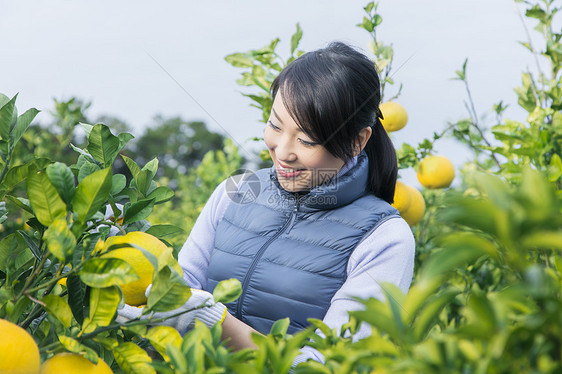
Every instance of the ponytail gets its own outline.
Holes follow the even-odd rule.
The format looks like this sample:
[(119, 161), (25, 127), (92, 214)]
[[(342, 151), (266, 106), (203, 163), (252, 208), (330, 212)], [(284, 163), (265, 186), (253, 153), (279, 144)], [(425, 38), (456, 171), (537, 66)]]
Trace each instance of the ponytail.
[(387, 133), (384, 129), (378, 117), (372, 127), (373, 131), (364, 149), (368, 157), (369, 167), (368, 190), (378, 197), (384, 200), (390, 204), (393, 203), (394, 197), (395, 186), (397, 178), (398, 168), (395, 149)]

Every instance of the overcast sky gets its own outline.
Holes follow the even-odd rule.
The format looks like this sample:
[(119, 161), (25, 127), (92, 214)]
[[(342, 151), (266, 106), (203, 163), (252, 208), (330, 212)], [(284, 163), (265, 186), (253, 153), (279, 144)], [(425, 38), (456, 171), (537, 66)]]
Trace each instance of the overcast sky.
[[(93, 103), (88, 113), (90, 117), (106, 114), (118, 117), (134, 127), (134, 133), (141, 134), (156, 113), (167, 117), (179, 115), (188, 120), (204, 120), (210, 128), (233, 138), (244, 149), (255, 149), (260, 146), (245, 139), (262, 135), (261, 115), (240, 92), (249, 92), (235, 83), (241, 71), (224, 62), (227, 54), (263, 47), (275, 38), (280, 37), (279, 53), (287, 57), (291, 38), (299, 21), (304, 33), (300, 48), (308, 51), (326, 46), (332, 40), (342, 40), (365, 50), (370, 37), (366, 31), (355, 26), (362, 19), (367, 1), (348, 0), (224, 1), (67, 1), (2, 1), (0, 21), (3, 48), (0, 60), (0, 91), (10, 97), (19, 92), (17, 105), (21, 112), (33, 106), (43, 111), (37, 118), (42, 122), (48, 122), (53, 98), (63, 100), (75, 96)], [(414, 144), (444, 128), (447, 123), (467, 116), (463, 101), (467, 97), (461, 82), (450, 80), (468, 56), (468, 75), (477, 111), (492, 118), (491, 106), (501, 100), (511, 105), (507, 112), (508, 117), (524, 119), (523, 112), (517, 108), (513, 87), (519, 84), (522, 70), (535, 68), (531, 55), (516, 42), (527, 39), (513, 0), (380, 0), (379, 11), (383, 17), (378, 36), (386, 43), (392, 43), (395, 50), (394, 67), (402, 66), (394, 75), (395, 80), (405, 85), (398, 100), (409, 112), (409, 121), (406, 127), (392, 136), (397, 148), (404, 142)], [(444, 141), (437, 144), (438, 153), (448, 156), (460, 166), (469, 156), (452, 141)], [(416, 185), (412, 172), (400, 172), (408, 183)]]

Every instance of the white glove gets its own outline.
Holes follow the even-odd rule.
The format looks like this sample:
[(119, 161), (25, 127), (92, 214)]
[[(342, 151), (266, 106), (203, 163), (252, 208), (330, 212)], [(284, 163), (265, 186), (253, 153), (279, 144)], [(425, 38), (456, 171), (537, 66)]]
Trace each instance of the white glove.
[(141, 307), (131, 306), (125, 303), (123, 308), (117, 310), (118, 315), (116, 319), (117, 323), (124, 323), (130, 320), (135, 319), (140, 317), (144, 308), (145, 307)]
[[(194, 328), (195, 320), (199, 320), (210, 328), (217, 323), (222, 323), (226, 315), (226, 307), (221, 303), (215, 303), (211, 293), (201, 290), (191, 288), (192, 295), (185, 304), (174, 310), (166, 312), (157, 312), (152, 315), (153, 318), (162, 318), (174, 315), (182, 311), (186, 311), (185, 313), (169, 318), (162, 322), (154, 323), (154, 325), (166, 325), (176, 328), (183, 336), (189, 329)], [(117, 311), (119, 316), (116, 320), (121, 323), (128, 320), (140, 317), (144, 307), (135, 307), (127, 305)], [(150, 293), (151, 285), (146, 289), (146, 294)], [(204, 304), (206, 307), (194, 309)], [(143, 320), (149, 316), (141, 316)]]

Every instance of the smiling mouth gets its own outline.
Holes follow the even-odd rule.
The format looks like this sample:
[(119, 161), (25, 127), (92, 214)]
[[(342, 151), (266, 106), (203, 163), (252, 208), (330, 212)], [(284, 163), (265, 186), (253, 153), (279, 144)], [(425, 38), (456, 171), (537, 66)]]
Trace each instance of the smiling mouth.
[(304, 170), (293, 171), (295, 172), (290, 172), (279, 170), (278, 169), (278, 174), (283, 177), (288, 178), (296, 177), (296, 176), (300, 175), (303, 171)]
[(279, 175), (283, 177), (290, 178), (295, 177), (301, 174), (305, 169), (304, 169), (284, 168), (281, 164), (278, 164), (277, 171)]

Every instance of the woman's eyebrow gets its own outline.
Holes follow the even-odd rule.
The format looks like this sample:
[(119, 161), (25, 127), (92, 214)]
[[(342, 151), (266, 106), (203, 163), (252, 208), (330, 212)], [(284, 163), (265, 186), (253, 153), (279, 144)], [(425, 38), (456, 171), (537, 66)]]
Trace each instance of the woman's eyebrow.
[[(276, 112), (272, 107), (272, 112), (273, 114), (279, 122), (283, 125), (284, 125), (284, 124), (277, 113)], [(301, 128), (297, 128), (297, 132), (301, 133), (305, 133), (304, 132)]]
[(283, 124), (282, 120), (280, 118), (274, 109), (272, 107), (272, 112), (273, 114), (280, 123)]

